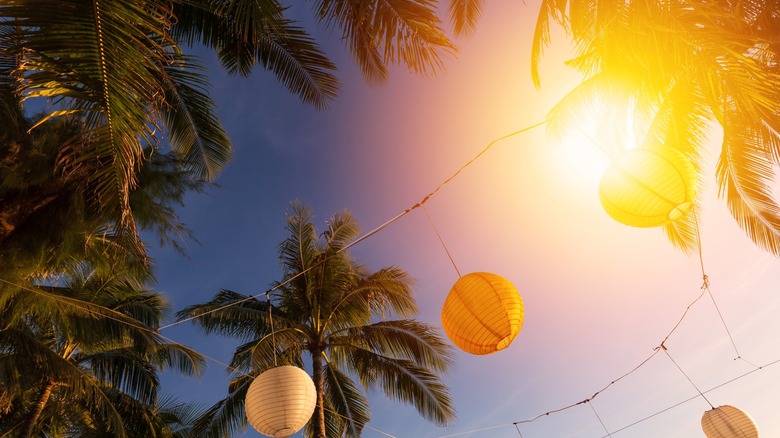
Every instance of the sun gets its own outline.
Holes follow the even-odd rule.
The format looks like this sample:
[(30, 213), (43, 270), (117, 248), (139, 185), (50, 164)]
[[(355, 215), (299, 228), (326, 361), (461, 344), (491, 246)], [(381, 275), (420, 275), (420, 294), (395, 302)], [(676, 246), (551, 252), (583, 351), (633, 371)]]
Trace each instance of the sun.
[(621, 151), (636, 148), (639, 144), (637, 132), (634, 125), (633, 111), (616, 111), (617, 105), (610, 106), (610, 102), (604, 99), (600, 99), (588, 103), (561, 123), (557, 131), (550, 134), (551, 142), (557, 150), (557, 156), (561, 161), (565, 172), (569, 172), (577, 179), (598, 182), (614, 157)]

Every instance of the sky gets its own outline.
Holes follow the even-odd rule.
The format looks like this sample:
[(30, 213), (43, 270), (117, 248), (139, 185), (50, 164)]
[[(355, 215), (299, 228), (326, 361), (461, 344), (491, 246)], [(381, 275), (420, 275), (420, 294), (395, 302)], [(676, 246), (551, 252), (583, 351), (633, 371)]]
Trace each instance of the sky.
[[(780, 279), (777, 258), (755, 247), (730, 215), (713, 182), (719, 132), (713, 128), (701, 194), (701, 256), (677, 251), (659, 229), (637, 229), (614, 222), (600, 207), (597, 184), (605, 162), (594, 145), (576, 136), (555, 138), (539, 127), (500, 141), (443, 188), (425, 205), (460, 272), (490, 271), (511, 280), (523, 298), (526, 318), (521, 332), (510, 348), (489, 356), (474, 356), (455, 350), (455, 369), (445, 377), (456, 404), (457, 421), (445, 429), (424, 421), (413, 408), (386, 399), (381, 392), (369, 393), (373, 417), (362, 436), (504, 438), (703, 437), (699, 418), (711, 405), (732, 404), (753, 416), (763, 436), (780, 436), (780, 420), (774, 407), (780, 397), (780, 364), (757, 369), (780, 358), (778, 286)], [(310, 205), (320, 230), (331, 215), (347, 208), (367, 232), (416, 203), (494, 140), (541, 122), (545, 114), (580, 78), (563, 64), (567, 45), (559, 33), (543, 59), (541, 88), (534, 88), (530, 74), (530, 50), (538, 2), (489, 1), (473, 36), (457, 39), (459, 55), (446, 61), (445, 72), (436, 78), (413, 76), (401, 67), (393, 69), (389, 82), (380, 88), (366, 85), (335, 34), (320, 37), (341, 70), (342, 94), (326, 112), (304, 106), (261, 69), (247, 78), (228, 77), (211, 57), (204, 55), (221, 119), (234, 142), (235, 158), (208, 193), (190, 195), (178, 213), (200, 242), (189, 242), (187, 259), (168, 248), (154, 248), (159, 290), (169, 296), (174, 310), (206, 301), (223, 288), (247, 294), (261, 293), (282, 276), (276, 246), (284, 238), (285, 215), (293, 199)], [(414, 277), (420, 320), (439, 327), (442, 303), (458, 276), (423, 211), (419, 208), (353, 248), (352, 254), (372, 270), (396, 264)], [(228, 376), (223, 366), (211, 360), (202, 378), (193, 380), (166, 373), (162, 390), (208, 406), (227, 395)], [(162, 334), (227, 364), (238, 342), (204, 334), (188, 323), (163, 330)], [(514, 427), (515, 423), (583, 401), (647, 359), (702, 291), (702, 265), (718, 308), (707, 293), (693, 305), (662, 351), (591, 401)], [(699, 397), (696, 387), (706, 391), (754, 370), (749, 374)], [(260, 436), (249, 427), (243, 437)]]

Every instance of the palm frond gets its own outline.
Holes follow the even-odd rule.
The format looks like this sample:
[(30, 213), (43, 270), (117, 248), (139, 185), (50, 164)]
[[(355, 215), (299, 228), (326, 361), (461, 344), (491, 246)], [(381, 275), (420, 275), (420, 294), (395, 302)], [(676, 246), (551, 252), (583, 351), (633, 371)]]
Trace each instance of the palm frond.
[[(180, 321), (186, 318), (193, 318), (193, 323), (199, 325), (207, 333), (215, 333), (247, 340), (259, 335), (262, 336), (270, 331), (268, 321), (268, 303), (233, 291), (223, 289), (211, 300), (206, 303), (188, 306), (176, 314)], [(278, 312), (281, 316), (281, 311), (274, 309), (275, 313)]]
[(436, 74), (442, 69), (442, 54), (454, 53), (455, 47), (444, 34), (435, 10), (435, 2), (430, 0), (374, 0), (370, 1), (334, 0), (321, 0), (316, 3), (317, 18), (328, 27), (339, 27), (349, 50), (361, 68), (364, 80), (371, 84), (381, 84), (387, 80), (389, 64), (403, 63), (413, 72), (419, 74)]
[(483, 0), (450, 0), (448, 9), (450, 18), (453, 23), (454, 29), (456, 35), (467, 35), (471, 33), (475, 30), (477, 22), (482, 12)]
[(170, 137), (169, 141), (172, 149), (182, 160), (184, 169), (191, 171), (196, 178), (209, 181), (216, 177), (223, 169), (232, 157), (231, 142), (216, 114), (216, 105), (207, 93), (207, 82), (202, 69), (196, 62), (194, 58), (177, 55), (171, 65), (165, 67), (163, 80), (167, 79), (166, 84), (165, 105), (161, 106), (161, 112)]
[(254, 375), (247, 375), (238, 377), (231, 381), (228, 396), (211, 406), (202, 416), (198, 418), (193, 429), (194, 436), (206, 438), (220, 438), (228, 436), (232, 436), (245, 429), (247, 422), (244, 404), (247, 391), (256, 374)]
[(391, 399), (400, 401), (413, 405), (421, 416), (442, 426), (446, 425), (453, 421), (455, 417), (454, 405), (447, 387), (436, 374), (412, 361), (384, 356), (365, 349), (350, 349), (350, 362), (365, 388), (379, 387)]
[(348, 329), (341, 333), (336, 333), (328, 339), (333, 352), (333, 360), (340, 363), (347, 358), (352, 345), (369, 350), (388, 357), (412, 361), (425, 368), (442, 373), (446, 373), (453, 363), (452, 351), (448, 344), (437, 331), (427, 324), (408, 319), (404, 320), (382, 321), (366, 326)]
[(370, 421), (370, 408), (367, 400), (360, 390), (348, 376), (343, 373), (332, 363), (327, 363), (324, 368), (324, 389), (330, 406), (338, 415), (341, 420), (343, 432), (338, 435), (351, 438), (360, 436), (363, 429), (364, 425)]
[(771, 186), (775, 173), (772, 162), (766, 158), (769, 151), (761, 147), (764, 142), (760, 132), (745, 130), (735, 132), (737, 128), (727, 123), (725, 128), (723, 149), (719, 159), (716, 174), (719, 185), (719, 195), (726, 197), (727, 204), (734, 218), (755, 244), (775, 254), (780, 256), (780, 209), (772, 194)]

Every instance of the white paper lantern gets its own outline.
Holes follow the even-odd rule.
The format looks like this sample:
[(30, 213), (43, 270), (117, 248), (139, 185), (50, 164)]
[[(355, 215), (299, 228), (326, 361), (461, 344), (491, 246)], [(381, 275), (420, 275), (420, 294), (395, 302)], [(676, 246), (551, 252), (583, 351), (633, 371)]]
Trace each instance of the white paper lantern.
[(247, 392), (245, 402), (245, 409), (248, 421), (261, 434), (273, 437), (287, 437), (292, 435), (302, 428), (309, 420), (314, 410), (316, 403), (316, 391), (311, 377), (303, 370), (294, 366), (280, 366), (261, 373), (252, 383)]
[(756, 425), (748, 414), (732, 406), (724, 405), (719, 407), (705, 412), (702, 418), (701, 422), (705, 435), (709, 438), (758, 438), (758, 431)]

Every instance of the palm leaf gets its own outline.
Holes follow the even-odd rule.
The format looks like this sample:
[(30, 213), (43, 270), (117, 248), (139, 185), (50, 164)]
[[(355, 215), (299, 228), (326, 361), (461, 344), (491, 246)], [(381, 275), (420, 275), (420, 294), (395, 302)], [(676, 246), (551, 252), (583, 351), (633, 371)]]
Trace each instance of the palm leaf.
[(194, 429), (193, 427), (194, 436), (206, 438), (220, 438), (228, 436), (232, 436), (245, 429), (247, 422), (244, 403), (249, 386), (257, 374), (240, 376), (231, 381), (228, 396), (213, 405), (197, 420)]
[(364, 80), (372, 84), (384, 83), (387, 79), (389, 65), (402, 62), (412, 71), (418, 74), (435, 74), (442, 69), (442, 54), (454, 52), (454, 45), (448, 40), (440, 26), (440, 21), (437, 17), (433, 0), (373, 0), (368, 2), (351, 0), (318, 0), (316, 4), (317, 18), (328, 27), (338, 26), (351, 53), (361, 68)]
[(407, 320), (382, 321), (367, 326), (351, 328), (341, 333), (334, 333), (329, 339), (329, 344), (334, 352), (334, 360), (345, 360), (352, 345), (371, 350), (384, 356), (412, 361), (423, 367), (439, 372), (446, 372), (453, 362), (449, 345), (438, 332), (426, 324), (407, 319)]
[(216, 114), (216, 105), (207, 93), (207, 80), (199, 71), (203, 71), (193, 58), (181, 55), (175, 58), (175, 62), (165, 68), (166, 75), (161, 79), (167, 79), (165, 99), (168, 105), (161, 106), (162, 117), (170, 134), (170, 145), (183, 162), (185, 169), (192, 172), (198, 179), (211, 180), (219, 174), (232, 157), (231, 143)]
[(773, 197), (771, 187), (775, 172), (771, 161), (767, 159), (768, 150), (762, 148), (763, 138), (759, 132), (748, 130), (735, 132), (737, 127), (725, 131), (723, 150), (719, 159), (716, 174), (719, 185), (719, 195), (726, 196), (727, 205), (735, 219), (755, 244), (775, 254), (780, 256), (780, 208)]
[(359, 437), (363, 429), (364, 425), (370, 421), (370, 409), (368, 401), (351, 379), (340, 371), (333, 363), (328, 363), (324, 368), (324, 390), (330, 406), (337, 414), (343, 430), (338, 436), (353, 437)]
[(467, 35), (471, 33), (475, 30), (477, 22), (482, 12), (483, 0), (450, 0), (448, 9), (450, 18), (453, 23), (454, 29), (456, 35)]
[(400, 401), (413, 405), (421, 416), (442, 426), (446, 425), (453, 421), (455, 416), (454, 405), (447, 388), (436, 374), (412, 361), (384, 356), (365, 349), (351, 348), (349, 356), (350, 367), (354, 369), (365, 388), (373, 388), (377, 386), (391, 399)]

